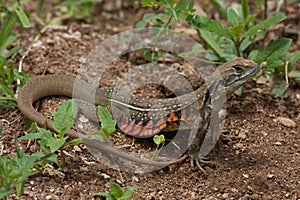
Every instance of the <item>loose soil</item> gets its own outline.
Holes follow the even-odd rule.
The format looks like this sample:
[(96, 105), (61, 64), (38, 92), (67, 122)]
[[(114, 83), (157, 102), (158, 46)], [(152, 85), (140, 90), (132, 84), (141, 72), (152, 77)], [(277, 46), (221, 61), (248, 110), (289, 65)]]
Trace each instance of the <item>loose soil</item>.
[[(137, 191), (132, 199), (300, 199), (300, 83), (292, 80), (288, 90), (289, 96), (283, 99), (275, 97), (263, 80), (259, 84), (250, 79), (245, 85), (244, 92), (240, 97), (234, 95), (227, 101), (227, 115), (224, 127), (222, 131), (223, 135), (219, 143), (208, 156), (214, 165), (203, 165), (205, 174), (196, 167), (192, 167), (189, 160), (147, 174), (132, 174), (112, 169), (103, 164), (89, 153), (85, 146), (81, 145), (75, 147), (70, 146), (65, 149), (67, 156), (67, 166), (62, 169), (57, 169), (49, 165), (42, 173), (30, 177), (25, 185), (25, 195), (18, 199), (100, 199), (94, 196), (95, 192), (108, 191), (109, 182), (116, 182), (125, 188), (126, 186), (137, 185), (142, 186)], [(127, 9), (97, 16), (102, 24), (92, 24), (84, 22), (67, 22), (61, 26), (49, 28), (30, 48), (24, 60), (23, 71), (31, 76), (46, 74), (60, 74), (75, 76), (83, 60), (93, 48), (103, 40), (120, 31), (132, 28), (134, 24), (127, 24), (136, 17), (130, 14), (133, 10)], [(0, 125), (4, 131), (0, 142), (1, 156), (15, 152), (14, 141), (14, 133), (19, 137), (27, 133), (23, 122), (24, 116), (20, 111), (1, 109), (0, 114), (1, 118)], [(127, 56), (112, 63), (112, 67), (109, 71), (109, 75), (102, 82), (102, 86), (111, 86), (119, 76), (134, 64)], [(67, 98), (61, 97), (49, 97), (41, 101), (40, 112), (50, 117), (53, 110)], [(39, 148), (36, 142), (17, 141), (20, 146), (28, 153), (36, 152)], [(295, 10), (296, 4), (292, 4), (288, 7), (294, 15), (298, 15), (298, 19), (289, 25), (299, 32), (299, 7)], [(28, 42), (37, 34), (36, 30), (30, 30), (22, 35), (22, 43)], [(296, 122), (296, 127), (288, 127), (281, 122), (278, 117), (288, 118)], [(158, 90), (161, 88), (152, 86), (140, 93), (149, 96), (153, 88)], [(293, 51), (300, 50), (299, 46), (294, 40), (292, 46)], [(123, 21), (110, 16), (119, 16), (123, 13), (125, 17)], [(281, 35), (280, 28), (272, 31)], [(8, 199), (17, 199), (16, 195), (11, 195)], [(299, 61), (295, 67), (300, 69)], [(275, 34), (270, 34), (270, 40)], [(16, 57), (16, 66), (18, 63), (18, 57)]]

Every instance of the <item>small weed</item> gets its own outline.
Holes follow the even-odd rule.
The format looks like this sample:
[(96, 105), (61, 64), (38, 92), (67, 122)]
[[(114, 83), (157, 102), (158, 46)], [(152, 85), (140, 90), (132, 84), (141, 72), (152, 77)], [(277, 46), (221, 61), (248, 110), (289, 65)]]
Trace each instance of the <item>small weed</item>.
[[(61, 167), (65, 167), (65, 155), (63, 150), (67, 145), (71, 144), (76, 145), (81, 143), (81, 139), (74, 139), (70, 141), (67, 141), (68, 137), (64, 135), (66, 131), (70, 129), (74, 123), (74, 118), (77, 112), (77, 106), (72, 100), (68, 100), (59, 107), (57, 112), (53, 113), (54, 118), (53, 127), (58, 134), (59, 135), (54, 135), (49, 131), (45, 129), (41, 128), (36, 130), (35, 125), (30, 129), (32, 132), (26, 135), (19, 138), (19, 140), (30, 140), (37, 139), (40, 146), (42, 153), (43, 151), (43, 156), (39, 163), (44, 167), (47, 162), (55, 163)], [(54, 153), (59, 150), (61, 158), (61, 163), (58, 162), (57, 155)]]
[(98, 117), (100, 122), (101, 120), (101, 130), (107, 138), (108, 137), (110, 136), (115, 132), (116, 128), (116, 122), (112, 117), (111, 113), (106, 109), (99, 105), (98, 108)]
[(153, 138), (154, 143), (157, 145), (153, 156), (152, 159), (157, 160), (158, 156), (159, 153), (162, 148), (163, 147), (165, 143), (165, 139), (164, 135), (155, 135)]
[(22, 73), (19, 73), (14, 67), (14, 63), (8, 60), (21, 49), (25, 46), (11, 47), (17, 42), (18, 36), (13, 31), (17, 23), (18, 18), (23, 27), (30, 27), (29, 21), (24, 11), (21, 7), (21, 3), (18, 1), (0, 1), (0, 22), (1, 26), (0, 35), (0, 107), (9, 108), (17, 108), (16, 99), (13, 84), (20, 80), (19, 86), (22, 86), (29, 78)]
[(131, 198), (134, 193), (135, 190), (140, 188), (140, 186), (127, 186), (123, 192), (122, 188), (116, 183), (112, 183), (114, 182), (110, 183), (110, 192), (99, 192), (94, 195), (97, 196), (101, 196), (106, 198), (106, 200), (125, 200)]
[(6, 199), (8, 195), (16, 192), (18, 197), (23, 196), (23, 190), (25, 182), (29, 176), (30, 176), (39, 172), (35, 167), (36, 162), (43, 156), (40, 152), (29, 155), (25, 154), (23, 150), (18, 147), (16, 142), (15, 146), (16, 150), (16, 154), (12, 154), (0, 157), (0, 180), (1, 178), (0, 187), (0, 199)]

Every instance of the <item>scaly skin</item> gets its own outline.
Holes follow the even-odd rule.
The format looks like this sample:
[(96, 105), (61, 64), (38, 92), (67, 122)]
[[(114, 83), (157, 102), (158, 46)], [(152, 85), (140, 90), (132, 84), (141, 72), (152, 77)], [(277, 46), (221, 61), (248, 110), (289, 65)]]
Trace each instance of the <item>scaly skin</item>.
[[(197, 104), (199, 109), (207, 107), (210, 102), (210, 95), (208, 95), (208, 86), (204, 85), (195, 91), (175, 98), (165, 99), (137, 99), (133, 102), (129, 104), (125, 103), (127, 101), (121, 96), (117, 96), (112, 99), (112, 89), (97, 89), (95, 96), (95, 103), (103, 106), (112, 105), (119, 114), (117, 121), (119, 121), (119, 127), (127, 134), (142, 137), (147, 137), (156, 134), (161, 131), (172, 131), (178, 128), (179, 123), (183, 121), (189, 121), (193, 118), (192, 105)], [(51, 75), (46, 76), (33, 77), (29, 82), (25, 84), (18, 94), (18, 104), (19, 108), (26, 117), (43, 127), (46, 123), (47, 128), (53, 131), (53, 121), (47, 118), (38, 112), (33, 107), (33, 103), (37, 100), (43, 97), (56, 95), (63, 96), (72, 97), (74, 83), (75, 79), (67, 76)], [(219, 72), (223, 81), (226, 92), (229, 96), (237, 89), (257, 71), (257, 65), (252, 61), (240, 58), (236, 58), (218, 67)], [(97, 143), (93, 140), (85, 142), (94, 149), (114, 155), (139, 164), (154, 166), (165, 166), (183, 160), (183, 158), (174, 161), (166, 162), (151, 161), (137, 158), (132, 155), (115, 148), (107, 143), (103, 142)], [(83, 81), (78, 81), (79, 87), (77, 88), (78, 98), (89, 101), (95, 91), (90, 89), (90, 85)], [(68, 130), (65, 134), (73, 138), (79, 138), (82, 134), (72, 130)], [(122, 113), (125, 108), (130, 110), (131, 119)], [(207, 119), (203, 118), (204, 125)], [(191, 156), (194, 160), (195, 155)]]

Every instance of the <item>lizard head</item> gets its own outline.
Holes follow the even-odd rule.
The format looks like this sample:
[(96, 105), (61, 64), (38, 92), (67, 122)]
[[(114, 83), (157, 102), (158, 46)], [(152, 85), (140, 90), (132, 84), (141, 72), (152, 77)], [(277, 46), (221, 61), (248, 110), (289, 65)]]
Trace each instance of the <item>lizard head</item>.
[(226, 93), (230, 95), (234, 92), (245, 82), (252, 76), (256, 73), (258, 69), (258, 65), (254, 62), (250, 60), (238, 57), (222, 65), (218, 68), (220, 74), (224, 82), (224, 86), (226, 90)]

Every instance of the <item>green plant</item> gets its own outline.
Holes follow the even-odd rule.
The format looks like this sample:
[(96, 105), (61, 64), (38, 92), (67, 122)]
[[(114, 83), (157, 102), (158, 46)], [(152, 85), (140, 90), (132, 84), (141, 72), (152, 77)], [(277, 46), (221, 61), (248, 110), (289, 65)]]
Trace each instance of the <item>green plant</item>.
[[(97, 3), (102, 2), (102, 0), (61, 0), (63, 1), (59, 1), (57, 5), (47, 12), (51, 12), (54, 11), (59, 14), (58, 16), (51, 19), (47, 22), (45, 22), (46, 26), (41, 30), (42, 33), (46, 30), (49, 25), (54, 25), (63, 20), (73, 18), (79, 20), (89, 17), (92, 17), (91, 13), (94, 4)], [(38, 9), (37, 8), (37, 13), (41, 14), (42, 7), (44, 3), (44, 0), (39, 0)]]
[(0, 93), (0, 107), (5, 108), (16, 108), (17, 104), (13, 86), (19, 79), (20, 83), (16, 90), (17, 90), (25, 84), (29, 79), (30, 78), (26, 75), (17, 71), (13, 66), (13, 63), (9, 62), (5, 59), (4, 58), (0, 64), (0, 91), (3, 93)]
[(106, 198), (106, 200), (125, 200), (131, 198), (135, 190), (140, 188), (140, 186), (128, 186), (124, 189), (126, 190), (124, 192), (121, 187), (116, 183), (111, 182), (110, 185), (110, 192), (99, 192), (94, 195), (97, 196), (101, 196)]
[(157, 160), (158, 155), (160, 151), (164, 145), (165, 143), (165, 139), (164, 135), (155, 135), (153, 138), (154, 143), (157, 145), (152, 158), (153, 159)]
[[(64, 135), (66, 131), (70, 129), (74, 122), (74, 118), (77, 112), (77, 106), (72, 100), (68, 100), (59, 107), (57, 112), (53, 113), (54, 118), (53, 127), (58, 134), (59, 135), (54, 135), (49, 131), (45, 129), (41, 128), (36, 130), (35, 126), (32, 127), (31, 130), (32, 133), (26, 135), (19, 138), (19, 140), (28, 140), (37, 139), (40, 146), (42, 153), (43, 151), (43, 156), (40, 161), (39, 164), (43, 166), (48, 162), (55, 163), (61, 167), (65, 167), (65, 155), (63, 150), (68, 144), (77, 145), (81, 143), (81, 139), (74, 139), (67, 142), (68, 136)], [(61, 163), (58, 162), (57, 155), (54, 153), (59, 150), (61, 158)]]
[[(262, 38), (266, 36), (269, 27), (282, 21), (287, 17), (281, 14), (271, 17), (257, 24), (255, 18), (255, 14), (249, 14), (248, 0), (242, 0), (237, 9), (229, 7), (224, 18), (228, 19), (229, 27), (222, 24), (216, 20), (194, 14), (193, 2), (189, 2), (186, 0), (181, 0), (177, 1), (173, 0), (163, 0), (159, 1), (155, 0), (144, 0), (141, 4), (144, 6), (152, 7), (155, 12), (159, 7), (164, 7), (164, 13), (160, 13), (156, 15), (154, 13), (146, 14), (143, 18), (143, 20), (137, 23), (136, 27), (140, 28), (144, 27), (148, 24), (166, 29), (170, 29), (175, 25), (180, 22), (180, 19), (185, 21), (198, 31), (199, 35), (205, 43), (209, 55), (212, 60), (221, 62), (225, 62), (235, 57), (244, 55), (245, 54), (249, 55), (249, 58), (257, 62), (260, 67), (267, 66), (267, 72), (272, 83), (271, 86), (275, 87), (277, 90), (272, 89), (275, 95), (283, 96), (283, 92), (282, 87), (276, 87), (275, 82), (281, 81), (285, 82), (284, 79), (277, 79), (285, 70), (286, 62), (290, 61), (288, 68), (289, 71), (292, 67), (292, 66), (300, 57), (298, 52), (291, 56), (288, 51), (289, 51), (291, 43), (291, 39), (285, 38), (280, 38), (269, 43), (266, 49), (264, 49), (262, 44), (258, 51), (253, 48)], [(293, 73), (293, 77), (298, 76), (298, 73)], [(224, 10), (223, 6), (219, 9)], [(223, 5), (221, 3), (214, 5)]]
[[(0, 3), (0, 22), (1, 26), (0, 37), (0, 101), (0, 107), (9, 108), (15, 108), (17, 107), (15, 94), (18, 90), (29, 78), (14, 68), (14, 62), (9, 60), (12, 56), (16, 54), (20, 49), (24, 48), (24, 45), (16, 46), (18, 35), (13, 32), (14, 28), (18, 25), (18, 20), (22, 26), (22, 27), (27, 28), (31, 26), (30, 22), (25, 12), (22, 7), (25, 4), (30, 2), (32, 0), (2, 0)], [(73, 18), (78, 19), (82, 19), (90, 15), (93, 4), (97, 2), (101, 2), (102, 0), (65, 0), (60, 2), (57, 6), (54, 7), (54, 10), (61, 11), (60, 15), (51, 19), (47, 24), (41, 31), (42, 33), (47, 29), (48, 25), (53, 25), (64, 19), (75, 17)], [(39, 0), (38, 3), (37, 12), (41, 14), (42, 7), (44, 3), (44, 0)], [(18, 88), (14, 87), (16, 82)], [(62, 9), (63, 7), (67, 9)], [(66, 12), (62, 11), (66, 10)]]
[(18, 81), (16, 80), (20, 80), (19, 86), (22, 86), (28, 79), (28, 77), (14, 69), (14, 63), (8, 60), (21, 49), (25, 46), (19, 46), (13, 47), (19, 37), (13, 31), (17, 23), (18, 18), (24, 28), (30, 27), (30, 23), (24, 11), (21, 6), (24, 1), (0, 1), (0, 22), (1, 26), (0, 37), (0, 95), (0, 107), (11, 108), (16, 108), (16, 99), (14, 89), (12, 85)]
[(103, 107), (99, 105), (98, 108), (98, 118), (100, 122), (101, 120), (101, 132), (107, 137), (111, 136), (115, 131), (116, 129), (116, 122), (112, 117), (111, 113), (106, 109)]
[(10, 194), (16, 192), (18, 197), (23, 196), (23, 190), (25, 182), (29, 176), (35, 174), (39, 171), (34, 167), (36, 163), (42, 156), (40, 152), (29, 155), (25, 154), (23, 150), (21, 149), (15, 143), (16, 154), (12, 154), (0, 157), (0, 180), (1, 178), (0, 185), (0, 199), (4, 199)]
[[(36, 123), (32, 123), (30, 129), (27, 131), (30, 133), (19, 138), (19, 140), (31, 140), (36, 139), (42, 151), (30, 155), (26, 155), (23, 150), (18, 148), (16, 143), (16, 154), (11, 154), (0, 157), (0, 199), (6, 198), (10, 194), (16, 192), (18, 196), (22, 196), (24, 184), (28, 177), (39, 172), (39, 169), (45, 167), (47, 163), (54, 163), (61, 167), (65, 167), (65, 155), (63, 150), (68, 144), (77, 145), (81, 143), (82, 139), (75, 139), (67, 141), (68, 137), (65, 136), (65, 132), (70, 129), (74, 122), (74, 118), (77, 112), (77, 105), (71, 100), (64, 102), (59, 108), (57, 112), (53, 113), (54, 118), (53, 127), (58, 134), (59, 135), (54, 135), (49, 131), (45, 129), (37, 127)], [(105, 137), (111, 135), (115, 130), (115, 125), (116, 123), (109, 112), (103, 108), (99, 106), (98, 112), (99, 118), (102, 122), (101, 134), (97, 133), (98, 136)], [(136, 187), (127, 187), (124, 193), (122, 190), (122, 194), (119, 198), (118, 193), (115, 193), (117, 199), (124, 199), (129, 196), (132, 195), (133, 191)], [(57, 153), (58, 149), (61, 157), (61, 162), (58, 161)], [(114, 191), (116, 191), (115, 186), (112, 186)], [(0, 129), (0, 136), (2, 133), (2, 129)]]

